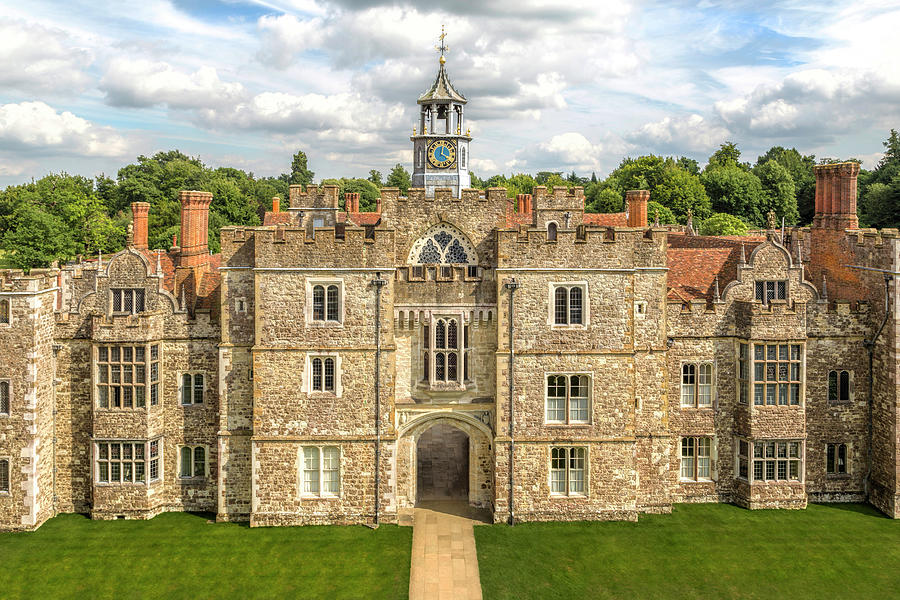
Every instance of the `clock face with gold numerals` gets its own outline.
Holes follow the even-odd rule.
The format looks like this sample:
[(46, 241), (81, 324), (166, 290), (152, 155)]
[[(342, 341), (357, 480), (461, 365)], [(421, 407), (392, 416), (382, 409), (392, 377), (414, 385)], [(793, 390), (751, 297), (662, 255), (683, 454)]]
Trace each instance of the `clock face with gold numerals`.
[(444, 140), (436, 140), (429, 145), (427, 152), (428, 161), (432, 167), (439, 168), (447, 168), (455, 164), (456, 158), (456, 149), (455, 145), (452, 141)]

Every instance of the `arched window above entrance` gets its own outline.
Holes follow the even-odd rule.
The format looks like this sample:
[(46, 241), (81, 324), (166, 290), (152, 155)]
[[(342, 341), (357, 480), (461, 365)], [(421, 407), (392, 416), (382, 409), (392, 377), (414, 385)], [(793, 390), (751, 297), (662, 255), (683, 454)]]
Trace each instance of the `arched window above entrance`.
[(475, 248), (465, 235), (457, 228), (447, 223), (440, 223), (430, 228), (413, 244), (408, 257), (408, 263), (413, 265), (424, 264), (445, 264), (478, 265), (478, 257)]

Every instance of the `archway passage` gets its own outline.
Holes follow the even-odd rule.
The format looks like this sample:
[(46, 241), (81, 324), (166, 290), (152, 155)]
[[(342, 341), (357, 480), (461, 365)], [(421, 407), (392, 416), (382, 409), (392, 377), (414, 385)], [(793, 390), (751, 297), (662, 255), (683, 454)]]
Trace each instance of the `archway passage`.
[(450, 425), (440, 423), (431, 427), (420, 436), (417, 445), (417, 502), (440, 500), (468, 500), (469, 490), (469, 436), (464, 432)]

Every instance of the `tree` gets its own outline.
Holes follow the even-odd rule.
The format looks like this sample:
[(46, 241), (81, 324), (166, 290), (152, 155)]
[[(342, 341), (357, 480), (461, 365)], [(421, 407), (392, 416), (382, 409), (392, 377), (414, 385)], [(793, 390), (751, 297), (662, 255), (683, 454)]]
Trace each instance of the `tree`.
[(688, 157), (682, 156), (676, 160), (676, 166), (680, 168), (693, 175), (699, 175), (700, 171), (699, 164), (697, 160)]
[(764, 194), (764, 201), (759, 210), (766, 215), (773, 210), (779, 223), (783, 219), (787, 225), (795, 225), (799, 217), (797, 207), (794, 182), (787, 169), (774, 160), (770, 160), (753, 169), (754, 174), (759, 178)]
[(815, 207), (815, 182), (814, 167), (816, 163), (814, 155), (803, 156), (795, 148), (787, 149), (780, 146), (773, 146), (764, 154), (759, 157), (753, 171), (759, 176), (758, 168), (770, 160), (774, 160), (788, 171), (794, 183), (797, 209), (799, 217), (799, 223), (810, 223), (813, 219)]
[(382, 173), (377, 170), (373, 169), (369, 171), (369, 175), (368, 180), (379, 188), (383, 186), (382, 179)]
[(385, 185), (388, 187), (396, 187), (400, 189), (401, 195), (406, 195), (411, 184), (411, 178), (409, 172), (404, 168), (402, 164), (397, 163), (393, 168), (389, 174)]
[(740, 163), (741, 152), (738, 148), (736, 144), (730, 141), (726, 141), (725, 143), (721, 144), (720, 148), (711, 155), (708, 162), (707, 168), (714, 166), (736, 166), (745, 170), (749, 169), (749, 163)]
[(314, 172), (308, 169), (307, 160), (307, 155), (301, 150), (298, 151), (293, 157), (291, 166), (290, 183), (294, 185), (298, 184), (306, 186), (313, 182)]
[(710, 217), (701, 223), (699, 233), (702, 235), (733, 235), (742, 236), (747, 234), (749, 228), (747, 224), (739, 218), (726, 213), (715, 213)]
[(68, 228), (62, 218), (47, 212), (32, 202), (23, 202), (12, 213), (10, 221), (11, 226), (4, 234), (0, 243), (8, 255), (6, 259), (10, 264), (27, 272), (34, 268), (47, 267), (55, 260), (62, 258), (72, 258), (75, 254), (75, 244), (72, 234), (72, 230)]
[(701, 181), (711, 201), (713, 211), (727, 213), (741, 218), (752, 225), (761, 226), (765, 225), (765, 214), (762, 209), (765, 201), (761, 182), (757, 176), (734, 164), (721, 165), (712, 163), (701, 175)]
[(900, 135), (896, 130), (892, 128), (889, 135), (888, 139), (883, 142), (883, 144), (885, 151), (883, 158), (879, 162), (878, 168), (881, 168), (883, 165), (896, 164), (900, 163)]
[(604, 184), (614, 189), (623, 197), (626, 190), (645, 189), (651, 191), (651, 199), (668, 208), (678, 222), (685, 223), (689, 209), (695, 216), (702, 219), (711, 213), (710, 201), (705, 190), (698, 177), (679, 167), (674, 159), (653, 155), (647, 155), (634, 158), (625, 158), (617, 169), (612, 172)]

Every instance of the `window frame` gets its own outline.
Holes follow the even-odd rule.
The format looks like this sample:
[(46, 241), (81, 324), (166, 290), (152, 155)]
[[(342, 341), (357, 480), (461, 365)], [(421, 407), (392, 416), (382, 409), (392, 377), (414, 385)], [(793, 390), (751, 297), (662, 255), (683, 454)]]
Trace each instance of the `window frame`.
[[(201, 405), (206, 404), (206, 393), (209, 379), (206, 372), (201, 370), (191, 370), (187, 371), (183, 371), (178, 374), (178, 399), (179, 405), (183, 407)], [(190, 402), (185, 402), (184, 378), (189, 376), (191, 384)], [(202, 386), (199, 391), (200, 399), (198, 402), (197, 397), (198, 393), (197, 382), (198, 377), (202, 379)]]
[[(544, 372), (544, 424), (554, 426), (577, 426), (590, 425), (592, 421), (593, 372)], [(563, 377), (565, 381), (565, 396), (563, 400), (564, 420), (550, 420), (550, 377)], [(586, 420), (572, 419), (572, 377), (583, 377), (587, 379), (586, 388)]]
[[(178, 444), (176, 447), (176, 456), (178, 457), (177, 470), (177, 477), (181, 482), (190, 481), (206, 480), (209, 476), (209, 449), (208, 445), (202, 444)], [(184, 475), (184, 459), (183, 452), (186, 448), (190, 450), (190, 475)], [(203, 461), (202, 468), (204, 473), (197, 475), (197, 455), (198, 451), (202, 451)]]
[[(303, 385), (307, 394), (311, 395), (341, 397), (342, 395), (342, 368), (342, 360), (340, 354), (336, 352), (311, 352), (307, 354)], [(326, 363), (330, 359), (333, 363), (333, 389), (325, 389), (326, 377)], [(321, 385), (321, 389), (316, 389), (315, 360), (322, 360)]]
[[(761, 302), (764, 306), (768, 306), (771, 302), (787, 302), (789, 295), (788, 283), (787, 279), (781, 279), (777, 280), (754, 280), (754, 301)], [(772, 298), (768, 297), (771, 290)]]
[[(306, 283), (306, 303), (305, 308), (306, 326), (311, 327), (324, 327), (343, 328), (345, 317), (345, 291), (343, 278), (307, 278)], [(315, 294), (317, 286), (322, 288), (322, 315), (320, 319), (317, 314), (319, 309), (316, 305)], [(336, 309), (333, 314), (330, 307), (330, 287), (336, 287)]]
[[(110, 313), (114, 315), (136, 315), (147, 311), (147, 296), (146, 289), (142, 287), (125, 288), (115, 287), (110, 287)], [(127, 295), (131, 297), (131, 309), (127, 311), (124, 307)], [(116, 310), (116, 301), (117, 293), (119, 300), (119, 310)], [(138, 304), (140, 304), (140, 310), (138, 310)]]
[[(852, 402), (854, 397), (854, 381), (853, 372), (848, 369), (833, 369), (828, 372), (826, 383), (827, 400), (831, 404), (843, 404)], [(844, 389), (843, 381), (846, 380), (846, 396), (843, 395)], [(834, 376), (834, 388), (832, 388), (832, 376)]]
[[(805, 388), (806, 360), (805, 343), (789, 340), (749, 341), (751, 368), (749, 374), (751, 378), (749, 384), (753, 407), (770, 406), (778, 406), (805, 407)], [(787, 380), (780, 377), (782, 364), (787, 366)], [(763, 379), (757, 379), (758, 364), (762, 366)], [(774, 379), (769, 379), (769, 365), (774, 365)], [(796, 380), (793, 376), (793, 365), (797, 365), (798, 375)], [(787, 358), (782, 357), (781, 347), (787, 347)], [(762, 347), (762, 359), (758, 359), (757, 347)], [(795, 348), (799, 348), (799, 358), (793, 358)], [(793, 389), (796, 389), (796, 402), (794, 402)], [(770, 351), (770, 347), (775, 349), (774, 358)]]
[[(13, 471), (12, 464), (12, 456), (0, 456), (0, 496), (7, 496), (11, 495), (12, 485), (12, 475)], [(5, 490), (2, 484), (2, 469), (3, 463), (5, 463), (6, 477), (6, 481)]]
[[(0, 418), (6, 418), (10, 417), (12, 413), (13, 391), (12, 381), (9, 379), (0, 379)], [(4, 402), (6, 405), (4, 408)]]
[[(550, 498), (583, 498), (589, 496), (590, 484), (590, 457), (589, 447), (585, 445), (548, 445), (548, 474), (547, 481)], [(554, 457), (554, 450), (561, 450), (565, 452), (564, 482), (565, 486), (565, 492), (554, 491), (554, 472), (560, 470), (554, 466), (554, 461), (559, 459)], [(572, 451), (580, 451), (583, 464), (580, 470), (582, 474), (581, 482), (582, 486), (581, 491), (572, 491), (572, 481), (571, 472), (578, 470), (572, 467)]]
[[(343, 469), (343, 454), (341, 445), (331, 444), (303, 444), (298, 447), (298, 490), (300, 499), (341, 499), (343, 491), (342, 473)], [(306, 473), (312, 469), (307, 469), (306, 450), (316, 450), (317, 469), (315, 470), (317, 491), (306, 491), (307, 484)], [(336, 473), (337, 492), (324, 491), (325, 473)], [(325, 450), (331, 450), (336, 451), (337, 469), (325, 469)]]
[[(160, 342), (142, 343), (101, 343), (93, 345), (91, 370), (92, 382), (92, 406), (94, 411), (146, 410), (158, 404), (160, 379)], [(139, 353), (143, 353), (144, 361), (137, 360)], [(129, 396), (130, 406), (126, 406), (126, 396)], [(118, 405), (115, 405), (116, 392), (118, 395)], [(131, 361), (125, 358), (130, 353)], [(112, 358), (118, 354), (118, 359)]]
[[(587, 280), (577, 281), (557, 281), (548, 283), (548, 301), (547, 324), (552, 329), (560, 329), (587, 330), (590, 324), (590, 313), (589, 288)], [(571, 318), (572, 308), (572, 295), (571, 290), (578, 287), (581, 291), (581, 322), (573, 323)], [(564, 323), (558, 323), (556, 306), (557, 302), (557, 291), (560, 287), (566, 289), (566, 315)]]
[[(120, 439), (94, 439), (93, 444), (93, 451), (92, 480), (94, 485), (99, 486), (139, 485), (145, 486), (152, 482), (160, 481), (158, 463), (157, 464), (157, 478), (151, 479), (151, 473), (150, 440)], [(117, 481), (112, 480), (113, 463), (119, 465), (119, 476)], [(125, 464), (130, 465), (131, 476), (129, 481), (124, 480)], [(119, 458), (113, 458), (112, 446), (118, 446)], [(130, 458), (126, 459), (124, 450), (126, 446), (130, 447)], [(139, 464), (143, 473), (143, 479), (139, 480), (137, 474)], [(102, 468), (106, 464), (106, 479), (101, 478)], [(106, 446), (106, 456), (104, 459), (102, 448)], [(151, 440), (159, 444), (161, 437)], [(138, 458), (138, 448), (140, 448), (142, 456)], [(151, 460), (158, 461), (158, 455)]]
[[(680, 408), (688, 408), (713, 409), (716, 396), (715, 360), (690, 361), (686, 360), (681, 362), (679, 390), (680, 392)], [(700, 401), (702, 386), (708, 386), (708, 403), (701, 404)], [(686, 370), (689, 366), (693, 368), (693, 382), (689, 383), (685, 383)], [(701, 383), (704, 367), (708, 367), (709, 383)], [(685, 404), (685, 390), (691, 389), (691, 401)]]
[(12, 326), (12, 302), (10, 297), (0, 296), (0, 327), (6, 328)]
[[(805, 474), (806, 455), (805, 448), (805, 441), (801, 439), (754, 439), (736, 438), (735, 451), (736, 459), (735, 463), (736, 469), (735, 478), (746, 481), (750, 484), (778, 485), (793, 484), (804, 484), (806, 479)], [(748, 466), (746, 478), (739, 473), (740, 460), (746, 458)], [(748, 455), (741, 454), (740, 441), (747, 443)], [(793, 478), (791, 474), (791, 467), (794, 462), (797, 466), (797, 477)], [(785, 464), (783, 477), (781, 475), (780, 462)], [(785, 456), (780, 456), (780, 450), (783, 444), (785, 449)], [(792, 456), (791, 452), (795, 445), (797, 450), (797, 456)], [(762, 472), (760, 476), (756, 476), (758, 471)]]
[[(457, 385), (463, 388), (473, 380), (471, 366), (471, 324), (466, 322), (464, 315), (451, 313), (449, 314), (435, 314), (421, 323), (420, 348), (421, 366), (419, 374), (419, 382), (430, 387)], [(439, 326), (443, 322), (443, 346), (439, 342)], [(451, 346), (451, 327), (455, 327), (455, 345)], [(451, 377), (450, 363), (454, 361), (455, 377)], [(443, 369), (443, 376), (438, 377), (438, 365)]]
[[(827, 478), (838, 478), (849, 477), (852, 475), (850, 467), (851, 465), (850, 458), (851, 444), (846, 442), (830, 442), (825, 444), (825, 473)], [(838, 462), (840, 459), (840, 449), (843, 449), (843, 471), (838, 470)], [(833, 448), (834, 452), (833, 458), (828, 455)]]
[[(681, 436), (679, 443), (679, 482), (714, 482), (716, 478), (716, 437), (700, 435), (701, 436)], [(691, 460), (691, 476), (685, 476), (684, 462), (687, 457)], [(708, 462), (706, 468), (708, 475), (702, 476), (700, 472), (702, 458), (706, 458)], [(700, 453), (704, 446), (703, 442), (706, 442), (705, 447), (707, 453), (705, 456)], [(691, 451), (691, 456), (685, 456), (685, 450), (689, 447)], [(689, 446), (684, 445), (689, 441)]]

